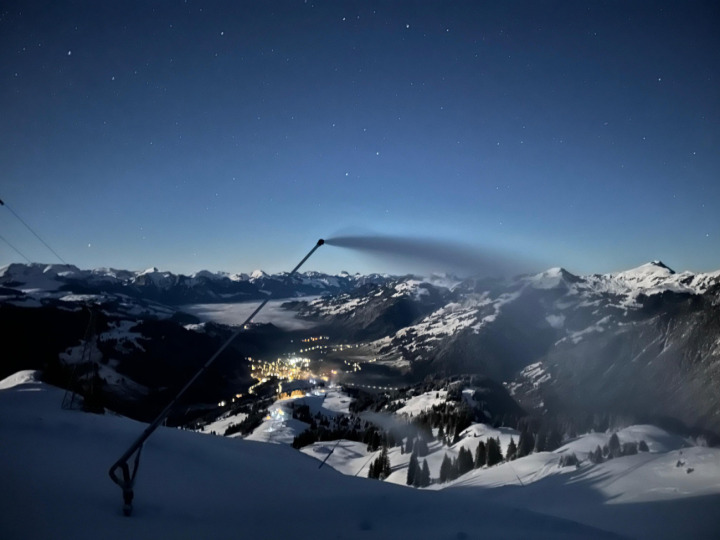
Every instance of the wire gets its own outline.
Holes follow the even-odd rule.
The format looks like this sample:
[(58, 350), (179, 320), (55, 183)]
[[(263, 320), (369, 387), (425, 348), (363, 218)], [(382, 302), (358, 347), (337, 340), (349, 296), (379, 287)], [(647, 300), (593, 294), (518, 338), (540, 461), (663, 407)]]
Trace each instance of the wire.
[(9, 205), (0, 199), (0, 205), (7, 207), (8, 209), (33, 235), (46, 247), (64, 264), (68, 264), (60, 255), (33, 230)]
[[(163, 410), (143, 432), (138, 438), (112, 466), (109, 471), (110, 478), (123, 489), (124, 497), (128, 497), (125, 510), (126, 515), (130, 515), (134, 480), (139, 462), (139, 454), (144, 443), (150, 436), (163, 422), (168, 416), (176, 404), (184, 394), (193, 384), (209, 367), (215, 360), (247, 326), (264, 306), (268, 303), (272, 296), (270, 294), (253, 312), (192, 377)], [(313, 248), (284, 279), (287, 283), (295, 273), (320, 246), (325, 243), (321, 238)], [(135, 453), (134, 471), (130, 474), (129, 461)], [(124, 475), (122, 479), (117, 475), (119, 470)]]
[(12, 249), (17, 253), (24, 259), (29, 263), (31, 264), (31, 261), (21, 252), (6, 239), (2, 236), (0, 234), (0, 239), (1, 239)]

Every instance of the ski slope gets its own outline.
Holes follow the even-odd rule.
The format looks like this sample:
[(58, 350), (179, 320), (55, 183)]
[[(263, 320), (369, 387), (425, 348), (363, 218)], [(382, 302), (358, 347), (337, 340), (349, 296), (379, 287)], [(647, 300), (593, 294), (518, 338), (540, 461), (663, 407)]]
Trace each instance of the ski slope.
[(120, 491), (108, 478), (107, 469), (144, 427), (141, 423), (112, 415), (94, 415), (60, 408), (63, 391), (41, 383), (25, 382), (12, 386), (6, 380), (0, 394), (0, 473), (2, 477), (0, 535), (5, 540), (36, 538), (108, 539), (286, 538), (341, 539), (395, 538), (438, 539), (484, 538), (587, 539), (610, 539), (618, 536), (585, 525), (495, 503), (489, 492), (477, 489), (470, 497), (464, 490), (422, 491), (343, 475), (283, 445), (266, 444), (161, 427), (146, 443), (137, 480), (134, 516), (122, 516)]
[[(614, 532), (625, 537), (649, 540), (687, 538), (720, 539), (720, 518), (717, 513), (720, 502), (720, 449), (688, 446), (686, 440), (653, 426), (632, 426), (618, 432), (620, 443), (645, 440), (651, 451), (617, 458), (595, 465), (586, 461), (587, 453), (608, 442), (610, 433), (592, 433), (577, 438), (556, 451), (534, 453), (520, 459), (488, 468), (474, 470), (447, 484), (433, 484), (427, 489), (437, 492), (459, 492), (474, 500), (482, 496), (515, 507), (564, 518)], [(365, 444), (351, 441), (318, 442), (303, 448), (302, 452), (349, 476), (367, 477), (370, 464), (381, 452), (368, 452)], [(479, 441), (490, 437), (499, 438), (504, 452), (511, 437), (518, 441), (518, 433), (508, 428), (494, 428), (474, 423), (460, 441), (449, 447), (433, 442), (429, 444), (429, 454), (419, 460), (427, 460), (432, 478), (437, 479), (444, 454), (454, 459), (462, 446), (474, 452)], [(395, 447), (388, 452), (393, 471), (385, 482), (405, 485), (410, 455)], [(580, 466), (560, 467), (560, 457), (573, 452), (582, 462)]]

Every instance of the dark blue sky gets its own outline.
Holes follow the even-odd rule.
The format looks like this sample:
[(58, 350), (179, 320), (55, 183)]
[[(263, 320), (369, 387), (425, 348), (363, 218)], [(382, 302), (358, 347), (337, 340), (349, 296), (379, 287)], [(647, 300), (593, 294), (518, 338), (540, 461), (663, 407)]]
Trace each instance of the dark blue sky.
[[(445, 238), (541, 260), (541, 266), (564, 266), (577, 273), (614, 271), (659, 258), (678, 270), (720, 269), (720, 5), (716, 2), (299, 2), (3, 2), (0, 9), (0, 197), (67, 261), (84, 268), (103, 266), (136, 269), (152, 266), (186, 273), (202, 269), (236, 271), (289, 269), (322, 237), (359, 232)], [(307, 268), (328, 271), (390, 271), (413, 270), (328, 246), (313, 257)], [(1, 236), (33, 261), (58, 262), (5, 208), (0, 207)], [(0, 265), (23, 259), (4, 242), (0, 242)]]

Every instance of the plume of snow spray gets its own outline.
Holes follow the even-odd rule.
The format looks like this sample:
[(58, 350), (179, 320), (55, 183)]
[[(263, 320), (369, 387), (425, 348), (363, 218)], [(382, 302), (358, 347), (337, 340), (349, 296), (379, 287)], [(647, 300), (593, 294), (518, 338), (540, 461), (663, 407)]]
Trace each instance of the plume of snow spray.
[(373, 256), (405, 265), (412, 265), (426, 271), (452, 272), (462, 276), (491, 276), (496, 277), (513, 275), (532, 270), (530, 261), (495, 250), (452, 241), (427, 238), (374, 235), (363, 235), (359, 236), (339, 236), (327, 239), (326, 244), (361, 251)]

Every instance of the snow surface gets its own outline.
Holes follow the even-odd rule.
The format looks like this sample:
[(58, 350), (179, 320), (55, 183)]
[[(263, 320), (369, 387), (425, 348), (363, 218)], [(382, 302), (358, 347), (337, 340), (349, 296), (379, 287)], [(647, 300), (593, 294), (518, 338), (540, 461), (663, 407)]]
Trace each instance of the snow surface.
[(633, 426), (617, 432), (621, 442), (645, 440), (652, 451), (613, 459), (597, 465), (585, 461), (578, 467), (559, 467), (559, 458), (562, 453), (574, 452), (579, 459), (585, 460), (587, 452), (606, 443), (610, 437), (609, 433), (583, 435), (554, 452), (541, 452), (487, 469), (473, 471), (450, 484), (450, 488), (492, 488), (498, 501), (539, 512), (551, 514), (609, 530), (631, 537), (651, 540), (685, 538), (720, 539), (720, 518), (716, 512), (720, 500), (720, 448), (686, 447), (682, 439), (653, 426)]
[(414, 396), (407, 400), (404, 406), (396, 411), (396, 414), (401, 415), (415, 416), (421, 412), (432, 408), (432, 406), (441, 404), (446, 401), (447, 391), (445, 390), (437, 390), (439, 391), (428, 392), (415, 396)]
[(311, 416), (320, 413), (326, 417), (333, 417), (339, 414), (348, 414), (351, 398), (338, 388), (331, 388), (327, 390), (318, 389), (307, 395), (278, 400), (268, 408), (268, 413), (259, 426), (245, 438), (249, 440), (277, 444), (291, 445), (295, 437), (307, 429), (309, 425), (292, 417), (292, 406), (308, 405)]
[(593, 539), (618, 537), (582, 524), (494, 503), (495, 497), (485, 490), (445, 490), (439, 493), (408, 489), (381, 482), (343, 476), (329, 467), (318, 468), (318, 462), (284, 445), (270, 445), (161, 427), (146, 443), (137, 480), (133, 517), (122, 516), (120, 490), (108, 479), (108, 468), (144, 428), (143, 424), (113, 415), (95, 415), (60, 408), (63, 391), (43, 384), (22, 384), (0, 391), (0, 473), (2, 477), (0, 535), (3, 540), (38, 538), (106, 539), (311, 538), (315, 540), (387, 538), (442, 539), (478, 538)]
[(39, 383), (40, 372), (33, 370), (22, 370), (0, 381), (0, 390), (3, 390), (25, 384)]
[(350, 414), (349, 406), (353, 399), (338, 387), (330, 386), (327, 391), (322, 405), (325, 410), (330, 412), (343, 414), (347, 415)]
[[(473, 500), (486, 496), (512, 506), (564, 518), (614, 532), (624, 537), (651, 540), (685, 538), (720, 539), (720, 519), (717, 515), (717, 506), (720, 502), (720, 448), (687, 447), (686, 440), (653, 426), (630, 426), (618, 432), (620, 443), (645, 440), (651, 452), (617, 458), (594, 466), (587, 461), (587, 453), (609, 442), (611, 433), (592, 433), (577, 438), (554, 452), (540, 452), (489, 468), (477, 469), (448, 484), (432, 484), (427, 491), (461, 493)], [(301, 449), (304, 453), (349, 476), (367, 477), (370, 464), (381, 452), (367, 452), (366, 444), (344, 440), (339, 442), (318, 442)], [(456, 458), (462, 446), (474, 453), (479, 441), (486, 441), (488, 437), (499, 438), (504, 452), (511, 437), (518, 442), (519, 432), (508, 428), (494, 428), (481, 424), (472, 424), (457, 444), (446, 447), (436, 441), (429, 444), (429, 454), (419, 460), (427, 460), (432, 477), (436, 479), (444, 456)], [(395, 446), (388, 453), (393, 470), (385, 483), (405, 484), (410, 457)], [(583, 462), (580, 466), (559, 467), (561, 455), (573, 452)]]
[(239, 424), (246, 419), (248, 413), (238, 413), (234, 414), (231, 413), (223, 415), (214, 421), (203, 426), (199, 431), (203, 433), (220, 435), (224, 435), (225, 431), (232, 425)]
[[(617, 458), (594, 466), (588, 460), (588, 453), (609, 443), (611, 433), (589, 433), (568, 441), (555, 452), (540, 452), (490, 468), (477, 469), (448, 484), (433, 483), (426, 491), (447, 493), (456, 491), (473, 500), (483, 497), (498, 498), (506, 505), (563, 518), (613, 532), (625, 537), (652, 540), (682, 538), (717, 539), (720, 535), (720, 522), (715, 510), (720, 501), (720, 449), (690, 446), (686, 439), (651, 425), (633, 425), (617, 432), (620, 443), (645, 441), (651, 451)], [(365, 443), (341, 440), (314, 443), (301, 449), (302, 453), (347, 476), (367, 478), (370, 465), (380, 454), (380, 450), (369, 452)], [(504, 453), (511, 440), (519, 441), (519, 432), (514, 429), (475, 423), (462, 432), (457, 443), (446, 447), (438, 441), (429, 442), (429, 454), (419, 459), (427, 461), (432, 477), (436, 482), (444, 455), (456, 459), (462, 447), (474, 454), (479, 442), (497, 437)], [(289, 445), (294, 437), (308, 426), (291, 418), (290, 400), (280, 400), (273, 405), (266, 420), (248, 439)], [(405, 417), (416, 414), (446, 400), (446, 391), (425, 393), (412, 397), (393, 415), (385, 413), (362, 413), (360, 417), (381, 426), (405, 429)], [(412, 491), (418, 491), (405, 486), (410, 455), (397, 446), (387, 449), (392, 471), (384, 484), (396, 484)], [(346, 397), (339, 388), (330, 388), (326, 396), (308, 396), (294, 401), (309, 404), (312, 414), (319, 412), (326, 415), (347, 412), (328, 405)], [(528, 367), (527, 376), (532, 379), (549, 378), (540, 362)], [(579, 466), (560, 467), (561, 455), (574, 453), (581, 462)], [(473, 389), (465, 389), (462, 396), (469, 399)]]

